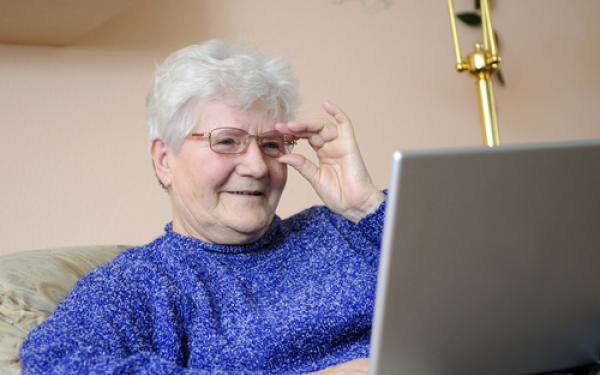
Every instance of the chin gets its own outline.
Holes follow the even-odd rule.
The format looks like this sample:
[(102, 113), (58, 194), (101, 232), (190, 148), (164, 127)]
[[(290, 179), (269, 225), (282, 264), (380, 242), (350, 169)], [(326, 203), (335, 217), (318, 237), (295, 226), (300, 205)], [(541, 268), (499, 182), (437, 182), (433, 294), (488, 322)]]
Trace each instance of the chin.
[(257, 237), (256, 240), (266, 233), (272, 222), (274, 216), (266, 217), (257, 217), (253, 215), (245, 216), (239, 217), (237, 221), (231, 225), (231, 229), (232, 229), (241, 234), (250, 237)]

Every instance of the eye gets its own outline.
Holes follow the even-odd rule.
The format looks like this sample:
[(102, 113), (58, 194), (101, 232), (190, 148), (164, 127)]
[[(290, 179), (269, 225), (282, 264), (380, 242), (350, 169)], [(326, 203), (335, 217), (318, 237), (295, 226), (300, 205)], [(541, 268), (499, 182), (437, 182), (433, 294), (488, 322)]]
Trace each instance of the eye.
[(234, 153), (238, 151), (242, 146), (243, 141), (245, 137), (245, 133), (239, 131), (235, 129), (219, 129), (212, 132), (211, 139), (211, 146), (214, 150), (218, 152), (229, 153)]
[(284, 141), (283, 136), (276, 134), (269, 134), (262, 137), (261, 144), (264, 150), (270, 152), (274, 151), (278, 153), (283, 152), (284, 148)]
[(226, 146), (233, 145), (236, 143), (235, 139), (231, 138), (221, 138), (223, 139), (218, 139), (213, 142), (215, 144), (213, 145)]
[(268, 141), (270, 142), (263, 143), (263, 148), (274, 149), (282, 149), (282, 144), (272, 141)]

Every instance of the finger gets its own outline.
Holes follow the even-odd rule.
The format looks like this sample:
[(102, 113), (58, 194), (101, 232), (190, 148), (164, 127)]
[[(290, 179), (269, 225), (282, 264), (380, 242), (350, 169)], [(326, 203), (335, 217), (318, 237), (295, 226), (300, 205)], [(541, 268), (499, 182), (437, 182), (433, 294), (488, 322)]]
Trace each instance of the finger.
[(276, 129), (283, 134), (292, 135), (296, 138), (301, 139), (307, 139), (313, 148), (321, 148), (324, 144), (338, 138), (338, 131), (335, 125), (329, 121), (324, 119), (311, 119), (309, 120), (304, 120), (301, 122), (296, 122), (285, 124), (277, 124)]
[(336, 138), (337, 134), (336, 125), (326, 119), (305, 119), (307, 120), (293, 121), (286, 124), (280, 123), (276, 125), (276, 130), (284, 134), (288, 134), (303, 138), (307, 138), (316, 133), (320, 134), (323, 139)]
[(354, 131), (353, 132), (353, 127), (351, 121), (347, 115), (338, 107), (334, 105), (328, 101), (324, 101), (323, 106), (324, 110), (333, 117), (343, 130), (348, 132), (353, 135)]
[(317, 184), (318, 168), (313, 162), (307, 159), (303, 156), (299, 154), (288, 154), (278, 158), (277, 160), (282, 163), (291, 166), (295, 169), (316, 189)]
[[(310, 133), (321, 133), (322, 138), (327, 141), (334, 139), (338, 135), (337, 126), (327, 119), (317, 118), (319, 119), (309, 119), (298, 121), (292, 121), (286, 124), (282, 123), (276, 124), (276, 129), (285, 134), (294, 135), (301, 138), (307, 138), (311, 136)], [(323, 106), (324, 110), (335, 119), (338, 125), (346, 125), (352, 133), (351, 121), (348, 116), (338, 107), (328, 101), (324, 101)]]

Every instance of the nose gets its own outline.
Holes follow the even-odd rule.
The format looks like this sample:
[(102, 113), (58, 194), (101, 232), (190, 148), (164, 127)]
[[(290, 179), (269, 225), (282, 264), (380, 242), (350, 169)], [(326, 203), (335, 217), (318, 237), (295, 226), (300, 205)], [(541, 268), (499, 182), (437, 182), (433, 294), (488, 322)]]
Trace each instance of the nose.
[(249, 142), (246, 151), (238, 156), (239, 162), (236, 168), (236, 172), (241, 176), (247, 177), (260, 178), (268, 174), (269, 169), (265, 159), (265, 158), (269, 158), (261, 151), (260, 140), (255, 136), (248, 140)]

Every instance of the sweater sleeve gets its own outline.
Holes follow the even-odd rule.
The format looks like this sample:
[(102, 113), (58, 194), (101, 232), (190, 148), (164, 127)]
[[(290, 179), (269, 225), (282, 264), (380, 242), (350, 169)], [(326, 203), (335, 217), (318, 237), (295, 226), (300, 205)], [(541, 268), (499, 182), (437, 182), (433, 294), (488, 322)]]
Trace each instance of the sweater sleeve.
[[(22, 374), (141, 374), (211, 374), (216, 372), (185, 368), (187, 352), (184, 321), (185, 317), (177, 316), (176, 301), (162, 300), (154, 298), (154, 303), (143, 302), (153, 300), (142, 296), (147, 290), (147, 284), (156, 280), (135, 280), (130, 271), (125, 277), (114, 265), (106, 265), (85, 276), (59, 305), (48, 319), (30, 333), (20, 348), (20, 355), (23, 368)], [(179, 298), (165, 289), (165, 295), (174, 296), (168, 298)], [(252, 372), (241, 372), (248, 375)], [(158, 289), (153, 285), (154, 292)]]
[(377, 267), (378, 265), (380, 251), (382, 240), (386, 203), (385, 200), (374, 212), (362, 218), (359, 222), (355, 224), (348, 220), (340, 216), (331, 213), (333, 223), (341, 234), (345, 237), (347, 241), (355, 250), (363, 255), (373, 266)]

